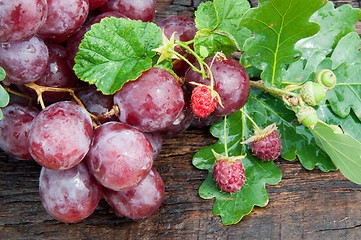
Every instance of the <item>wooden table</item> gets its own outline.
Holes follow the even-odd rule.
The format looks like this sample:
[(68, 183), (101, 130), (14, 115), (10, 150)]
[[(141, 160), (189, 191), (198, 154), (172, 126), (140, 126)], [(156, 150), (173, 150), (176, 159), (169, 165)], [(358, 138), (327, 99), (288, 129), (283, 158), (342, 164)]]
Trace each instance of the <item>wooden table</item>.
[[(212, 214), (213, 200), (203, 200), (198, 195), (198, 189), (208, 173), (197, 169), (191, 164), (193, 154), (199, 149), (209, 145), (217, 141), (209, 133), (207, 129), (190, 129), (173, 139), (165, 139), (162, 152), (155, 162), (155, 166), (159, 171), (166, 185), (166, 194), (164, 203), (156, 213), (147, 219), (137, 222), (125, 218), (119, 219), (103, 200), (92, 215), (85, 220), (75, 224), (64, 224), (54, 220), (45, 212), (38, 194), (38, 177), (41, 168), (34, 161), (20, 161), (12, 159), (4, 154), (0, 154), (0, 239), (183, 239), (327, 239), (361, 239), (361, 187), (347, 180), (338, 172), (324, 173), (318, 170), (307, 171), (297, 161), (289, 162), (281, 159), (276, 161), (283, 174), (282, 182), (274, 186), (267, 186), (270, 202), (265, 208), (256, 208), (238, 224), (229, 226), (222, 225), (220, 217)], [(157, 20), (169, 15), (182, 15), (193, 16), (193, 11), (201, 1), (197, 0), (157, 0)], [(356, 7), (360, 6), (359, 1), (334, 1), (337, 6), (348, 3)], [(256, 1), (250, 1), (255, 7)]]

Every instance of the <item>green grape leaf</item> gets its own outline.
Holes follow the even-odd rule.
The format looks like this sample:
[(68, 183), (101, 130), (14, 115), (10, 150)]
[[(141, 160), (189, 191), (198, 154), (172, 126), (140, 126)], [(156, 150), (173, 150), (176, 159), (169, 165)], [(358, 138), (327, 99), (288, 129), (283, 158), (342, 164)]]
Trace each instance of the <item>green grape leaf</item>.
[(79, 51), (76, 56), (74, 70), (77, 76), (82, 80), (96, 85), (98, 90), (102, 91), (105, 94), (112, 94), (119, 90), (126, 82), (137, 79), (142, 73), (152, 67), (152, 58), (156, 56), (156, 52), (151, 50), (159, 47), (162, 43), (162, 36), (160, 28), (153, 23), (132, 20), (121, 18), (112, 18), (104, 18), (100, 23), (92, 25), (91, 30), (86, 33), (79, 47)]
[(243, 15), (250, 7), (250, 6), (247, 0), (215, 0), (212, 2), (201, 3), (195, 13), (196, 19), (195, 17), (196, 27), (201, 30), (198, 31), (194, 39), (195, 40), (194, 47), (196, 52), (200, 53), (202, 47), (206, 47), (208, 55), (209, 56), (217, 52), (222, 52), (226, 55), (229, 55), (237, 49), (241, 49), (245, 41), (250, 35), (250, 31), (240, 24), (240, 20)]
[[(9, 96), (9, 95), (5, 89), (0, 85), (0, 107), (4, 107), (8, 104), (10, 99)], [(5, 70), (0, 66), (0, 81), (4, 80), (6, 76)], [(2, 119), (3, 115), (3, 114), (0, 108), (0, 119)]]
[(302, 53), (295, 49), (295, 44), (301, 39), (312, 36), (318, 32), (321, 27), (317, 24), (308, 21), (310, 17), (328, 1), (322, 0), (305, 0), (301, 1), (295, 0), (260, 0), (258, 8), (253, 8), (245, 13), (242, 20), (242, 25), (253, 31), (254, 35), (245, 42), (244, 47), (245, 52), (252, 58), (252, 65), (262, 70), (261, 78), (267, 86), (279, 85), (283, 82), (282, 75), (283, 69), (285, 64), (289, 64), (297, 61)]
[[(325, 172), (337, 170), (337, 168), (333, 163), (328, 156), (316, 143), (309, 130), (299, 123), (296, 118), (294, 112), (288, 109), (282, 100), (274, 98), (270, 95), (258, 90), (253, 90), (244, 109), (252, 119), (256, 122), (259, 127), (263, 128), (276, 122), (281, 139), (282, 145), (282, 157), (287, 160), (294, 160), (297, 156), (301, 164), (308, 170), (313, 170), (316, 166), (321, 170)], [(248, 130), (253, 128), (251, 122), (247, 121)], [(249, 135), (254, 134), (250, 132)]]
[(268, 195), (265, 186), (267, 184), (277, 184), (281, 179), (281, 173), (278, 167), (272, 162), (264, 162), (253, 157), (249, 151), (246, 157), (242, 159), (242, 163), (245, 169), (246, 181), (241, 190), (233, 194), (220, 191), (213, 178), (213, 166), (215, 159), (212, 149), (220, 154), (225, 155), (225, 142), (230, 156), (237, 156), (244, 153), (243, 147), (240, 143), (243, 138), (245, 129), (244, 126), (244, 117), (239, 111), (227, 117), (226, 121), (218, 123), (212, 126), (211, 131), (212, 135), (220, 140), (213, 145), (199, 150), (194, 156), (193, 163), (197, 168), (210, 171), (205, 181), (200, 187), (199, 194), (202, 198), (207, 199), (216, 198), (213, 208), (214, 215), (221, 215), (223, 224), (227, 225), (239, 222), (243, 217), (251, 212), (254, 206), (258, 206), (263, 207), (267, 205), (268, 201)]
[[(361, 115), (361, 83), (359, 77), (361, 73), (361, 51), (356, 51), (360, 45), (360, 38), (357, 33), (353, 32), (348, 34), (339, 41), (330, 59), (335, 63), (333, 65), (339, 65), (333, 71), (337, 78), (337, 83), (335, 87), (327, 92), (326, 98), (330, 103), (332, 110), (338, 115), (343, 118), (349, 115), (351, 108), (360, 119)], [(332, 70), (332, 65), (328, 68)]]
[(361, 184), (361, 143), (348, 134), (335, 133), (333, 129), (328, 125), (322, 122), (318, 122), (315, 126), (314, 131), (311, 131), (313, 135), (317, 140), (318, 145), (325, 150), (331, 158), (334, 163), (340, 170), (343, 175), (348, 179), (353, 182), (357, 184)]
[(333, 4), (330, 0), (325, 6), (320, 9), (314, 14), (311, 16), (310, 21), (320, 24), (321, 28), (319, 32), (313, 36), (308, 38), (302, 39), (296, 44), (296, 48), (302, 50), (302, 57), (308, 59), (315, 51), (320, 51), (327, 55), (332, 52), (337, 43), (342, 37), (351, 32), (355, 31), (355, 24), (361, 17), (361, 10), (357, 8), (352, 8), (352, 6), (347, 4), (341, 6), (335, 9)]

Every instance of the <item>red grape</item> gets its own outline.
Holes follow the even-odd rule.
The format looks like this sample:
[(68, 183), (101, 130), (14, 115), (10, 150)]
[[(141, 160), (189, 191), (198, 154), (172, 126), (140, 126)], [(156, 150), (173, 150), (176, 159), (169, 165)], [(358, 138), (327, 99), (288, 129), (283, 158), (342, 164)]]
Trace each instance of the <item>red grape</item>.
[(182, 110), (184, 105), (184, 98), (182, 89), (176, 78), (172, 74), (165, 70), (158, 68), (151, 68), (151, 69), (143, 73), (137, 80), (128, 82), (114, 95), (114, 103), (119, 106), (120, 114), (119, 118), (121, 122), (124, 122), (137, 128), (144, 132), (151, 132), (163, 129), (174, 122)]
[(24, 41), (33, 36), (45, 22), (47, 15), (47, 0), (8, 0), (6, 1), (0, 1), (0, 42), (7, 42)]
[[(72, 88), (78, 85), (79, 81), (72, 69), (70, 69), (67, 63), (66, 52), (65, 48), (59, 44), (55, 43), (47, 42), (49, 53), (49, 59), (47, 68), (43, 76), (38, 80), (35, 83), (42, 86), (52, 87), (67, 88)], [(67, 92), (57, 92), (47, 91), (42, 94), (44, 102), (50, 103), (68, 99), (71, 95)], [(22, 87), (18, 87), (26, 93), (35, 98), (38, 96), (35, 91), (26, 87)]]
[(151, 169), (153, 162), (153, 151), (150, 143), (144, 135), (138, 130), (122, 123), (118, 122), (108, 122), (98, 127), (95, 131), (92, 145), (86, 158), (90, 170), (101, 185), (116, 191), (133, 189), (136, 186), (144, 179)]
[[(156, 22), (157, 26), (164, 30), (164, 34), (169, 40), (174, 32), (175, 34), (173, 38), (185, 42), (192, 40), (195, 36), (195, 35), (198, 30), (195, 26), (195, 22), (192, 18), (181, 16), (171, 16)], [(180, 61), (175, 63), (173, 67), (173, 71), (179, 76), (184, 76), (185, 73), (189, 66), (185, 61)], [(175, 50), (182, 55), (186, 55), (185, 49), (177, 48)], [(192, 55), (190, 55), (186, 58), (192, 63), (197, 59)]]
[(79, 163), (85, 156), (89, 149), (93, 134), (92, 121), (89, 115), (83, 107), (71, 101), (63, 101), (52, 104), (41, 111), (33, 121), (29, 131), (28, 138), (29, 150), (34, 159), (42, 166), (50, 169), (57, 170), (69, 169)]
[(17, 42), (4, 44), (4, 43), (0, 45), (0, 64), (6, 72), (6, 81), (16, 84), (24, 84), (36, 81), (45, 73), (47, 67), (48, 61), (49, 56), (47, 47), (43, 40), (35, 36), (30, 39), (26, 41), (22, 42)]
[(48, 0), (48, 11), (47, 18), (45, 22), (38, 32), (39, 36), (46, 40), (51, 40), (59, 43), (63, 42), (79, 28), (85, 21), (88, 15), (89, 11), (89, 4), (88, 0), (69, 0), (65, 1), (61, 0)]
[(39, 189), (42, 202), (47, 212), (55, 219), (64, 223), (73, 223), (78, 222), (92, 214), (97, 206), (102, 195), (102, 187), (89, 172), (85, 163), (80, 163), (71, 169), (63, 170), (51, 170), (43, 167), (40, 174), (39, 183)]
[(118, 191), (118, 192), (108, 189), (104, 189), (103, 195), (105, 199), (115, 212), (117, 216), (125, 216), (132, 219), (137, 220), (143, 219), (148, 217), (154, 213), (160, 206), (164, 200), (165, 190), (164, 184), (158, 172), (153, 167), (152, 169), (144, 180), (137, 186), (133, 189), (126, 191)]
[[(218, 104), (215, 110), (212, 114), (217, 115), (228, 115), (237, 111), (244, 106), (248, 99), (250, 88), (250, 84), (248, 74), (244, 67), (240, 63), (233, 59), (229, 58), (219, 60), (217, 59), (213, 61), (213, 57), (205, 59), (205, 63), (211, 66), (211, 70), (213, 74), (214, 78), (214, 89), (220, 96), (224, 108)], [(204, 79), (200, 73), (196, 72), (191, 68), (186, 72), (185, 78), (186, 82), (194, 82), (210, 86), (210, 78)], [(198, 62), (194, 64), (198, 69), (199, 67)], [(195, 86), (191, 84), (191, 88)]]
[(155, 15), (155, 0), (109, 0), (100, 8), (102, 13), (103, 12), (116, 11), (125, 15), (131, 19), (138, 20), (140, 20), (144, 22), (150, 22), (154, 19)]
[(33, 120), (39, 112), (37, 108), (20, 103), (10, 103), (9, 105), (2, 109), (3, 113), (3, 117), (0, 121), (0, 148), (7, 154), (15, 158), (25, 160), (32, 159), (28, 149), (27, 137), (28, 131)]
[[(90, 112), (96, 116), (99, 116), (104, 114), (112, 110), (113, 106), (113, 96), (111, 95), (105, 95), (98, 91), (97, 91), (95, 87), (92, 86), (88, 88), (77, 92), (77, 96), (81, 101), (87, 109)], [(117, 118), (115, 115), (101, 119), (100, 122), (103, 123), (110, 121), (119, 121), (118, 116)]]
[(89, 0), (89, 9), (92, 10), (100, 7), (104, 4), (105, 4), (107, 0)]
[(156, 159), (158, 156), (162, 148), (163, 138), (159, 134), (155, 133), (154, 133), (148, 132), (150, 133), (142, 133), (146, 136), (150, 143), (152, 147), (154, 155), (154, 159)]

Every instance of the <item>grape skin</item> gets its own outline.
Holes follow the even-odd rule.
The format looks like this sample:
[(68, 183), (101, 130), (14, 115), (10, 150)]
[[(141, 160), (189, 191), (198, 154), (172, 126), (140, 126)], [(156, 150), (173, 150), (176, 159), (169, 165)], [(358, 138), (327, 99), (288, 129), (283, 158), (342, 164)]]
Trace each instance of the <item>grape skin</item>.
[(93, 134), (92, 120), (84, 108), (76, 103), (69, 101), (63, 101), (52, 104), (41, 111), (33, 121), (29, 131), (28, 138), (29, 150), (35, 161), (44, 167), (55, 170), (62, 170), (71, 168), (80, 162), (85, 156), (89, 149)]
[(89, 4), (88, 0), (48, 0), (48, 11), (47, 18), (45, 22), (38, 32), (38, 35), (44, 39), (54, 41), (60, 43), (64, 42), (71, 35), (79, 28), (80, 28), (85, 21), (89, 13)]
[(2, 109), (3, 113), (3, 117), (0, 121), (0, 148), (7, 154), (17, 159), (26, 160), (33, 159), (28, 150), (27, 135), (31, 124), (33, 120), (39, 112), (37, 108), (20, 103), (9, 103), (6, 107)]
[(109, 0), (100, 8), (101, 12), (117, 11), (134, 20), (140, 20), (144, 22), (152, 22), (155, 16), (155, 0)]
[[(206, 64), (210, 65), (214, 78), (214, 89), (220, 96), (224, 108), (218, 103), (215, 111), (211, 114), (216, 115), (228, 115), (233, 113), (237, 111), (244, 106), (248, 99), (250, 88), (250, 84), (248, 75), (246, 70), (240, 63), (233, 59), (229, 58), (224, 59), (220, 60), (215, 60), (211, 57), (204, 60)], [(185, 81), (192, 87), (196, 86), (188, 83), (194, 82), (209, 86), (210, 86), (210, 78), (203, 79), (202, 75), (189, 68), (185, 76)], [(198, 68), (199, 68), (198, 62), (193, 65)]]
[(107, 0), (89, 0), (89, 9), (92, 10), (93, 10), (100, 7), (104, 4), (105, 4)]
[[(66, 88), (72, 88), (76, 87), (79, 83), (79, 81), (72, 69), (70, 69), (67, 63), (67, 57), (65, 48), (61, 44), (51, 42), (47, 42), (46, 45), (48, 46), (49, 56), (48, 65), (44, 74), (40, 79), (35, 82), (37, 84), (41, 86), (51, 87)], [(68, 92), (61, 92), (45, 91), (42, 95), (44, 102), (48, 103), (52, 103), (64, 100), (69, 99), (70, 95)], [(21, 90), (34, 98), (38, 97), (36, 93), (33, 89), (28, 88), (24, 86), (18, 86)]]
[(120, 217), (125, 216), (134, 220), (140, 220), (148, 217), (154, 213), (160, 206), (164, 200), (165, 190), (164, 184), (158, 172), (153, 167), (146, 178), (136, 187), (128, 191), (115, 191), (108, 189), (104, 189), (103, 194), (104, 197), (107, 202), (112, 208), (117, 216)]
[(118, 122), (108, 122), (98, 127), (94, 132), (94, 136), (92, 145), (86, 157), (86, 161), (91, 172), (95, 177), (99, 183), (106, 187), (116, 191), (132, 189), (140, 183), (148, 174), (153, 164), (153, 150), (151, 144), (143, 134), (138, 130), (122, 123)]
[(44, 41), (36, 36), (34, 36), (27, 41), (2, 44), (0, 47), (0, 64), (6, 72), (6, 81), (16, 84), (24, 84), (33, 82), (37, 80), (42, 77), (46, 70), (48, 63), (49, 56), (48, 49)]
[[(111, 95), (104, 95), (99, 91), (97, 91), (95, 87), (92, 86), (88, 88), (80, 91), (76, 94), (79, 99), (84, 105), (88, 111), (96, 116), (99, 116), (104, 114), (112, 110), (113, 106), (113, 96)], [(119, 121), (118, 117), (114, 115), (108, 117), (100, 119), (100, 122), (103, 123), (111, 121)]]
[(119, 117), (120, 121), (126, 123), (139, 129), (144, 132), (153, 132), (164, 128), (173, 123), (181, 112), (184, 106), (184, 98), (182, 89), (180, 85), (172, 74), (165, 70), (157, 68), (151, 68), (151, 69), (143, 73), (137, 80), (128, 82), (114, 95), (114, 103), (119, 106), (120, 113)]
[(78, 222), (92, 214), (97, 206), (102, 195), (102, 187), (89, 172), (85, 163), (80, 163), (71, 169), (63, 170), (51, 170), (43, 167), (40, 174), (39, 181), (39, 190), (42, 203), (47, 212), (55, 219), (64, 223), (74, 223)]
[(6, 1), (1, 1), (0, 8), (0, 42), (9, 42), (24, 41), (36, 34), (45, 21), (47, 16), (47, 0), (8, 0)]
[(162, 136), (158, 135), (160, 134), (154, 133), (149, 132), (147, 133), (142, 133), (146, 136), (150, 143), (152, 147), (154, 155), (154, 159), (156, 159), (158, 156), (162, 148), (163, 140)]
[[(156, 21), (156, 25), (161, 28), (164, 32), (165, 35), (169, 40), (174, 32), (174, 39), (179, 40), (185, 42), (192, 40), (195, 36), (198, 30), (195, 26), (195, 22), (192, 18), (181, 16), (170, 16), (157, 22)], [(179, 61), (173, 65), (173, 71), (179, 76), (184, 76), (186, 71), (190, 65), (184, 61)], [(174, 48), (177, 52), (183, 55), (187, 55), (183, 48)], [(192, 63), (197, 59), (192, 55), (189, 55), (186, 59)], [(193, 44), (189, 47), (193, 48)]]

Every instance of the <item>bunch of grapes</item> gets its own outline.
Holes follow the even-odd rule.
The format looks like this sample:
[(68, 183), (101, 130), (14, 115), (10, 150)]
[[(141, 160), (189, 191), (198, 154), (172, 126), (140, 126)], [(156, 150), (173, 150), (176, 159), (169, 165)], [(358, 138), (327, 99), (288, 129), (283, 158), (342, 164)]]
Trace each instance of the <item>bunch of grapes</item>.
[[(114, 95), (104, 95), (88, 84), (79, 80), (73, 72), (74, 61), (80, 42), (91, 26), (106, 17), (127, 18), (144, 21), (153, 21), (155, 14), (155, 0), (15, 0), (6, 2), (0, 6), (1, 19), (0, 24), (0, 65), (6, 72), (4, 84), (11, 95), (10, 104), (3, 109), (4, 116), (0, 123), (0, 148), (9, 155), (15, 158), (24, 160), (33, 159), (42, 166), (39, 181), (39, 187), (42, 203), (49, 214), (59, 221), (68, 223), (77, 222), (89, 216), (95, 209), (102, 196), (120, 217), (128, 217), (135, 220), (146, 218), (155, 212), (164, 200), (165, 190), (164, 183), (153, 165), (162, 147), (162, 138), (175, 136), (191, 126), (196, 127), (208, 126), (226, 115), (236, 112), (246, 103), (250, 88), (247, 72), (239, 62), (228, 57), (222, 56), (211, 57), (204, 60), (212, 73), (212, 77), (205, 78), (188, 65), (189, 61), (197, 66), (194, 56), (181, 47), (174, 49), (180, 54), (186, 57), (188, 61), (176, 60), (173, 65), (173, 71), (185, 81), (181, 82), (172, 74), (164, 69), (154, 67), (145, 72), (136, 80), (128, 82)], [(193, 39), (197, 31), (194, 20), (186, 17), (174, 16), (155, 23), (163, 30), (166, 37), (170, 39), (173, 33), (174, 38), (185, 42)], [(201, 116), (197, 115), (199, 108), (209, 103), (202, 101), (205, 95), (192, 95), (199, 86), (209, 89), (210, 98), (214, 104), (206, 114)], [(38, 99), (42, 106), (37, 105), (32, 99)]]

